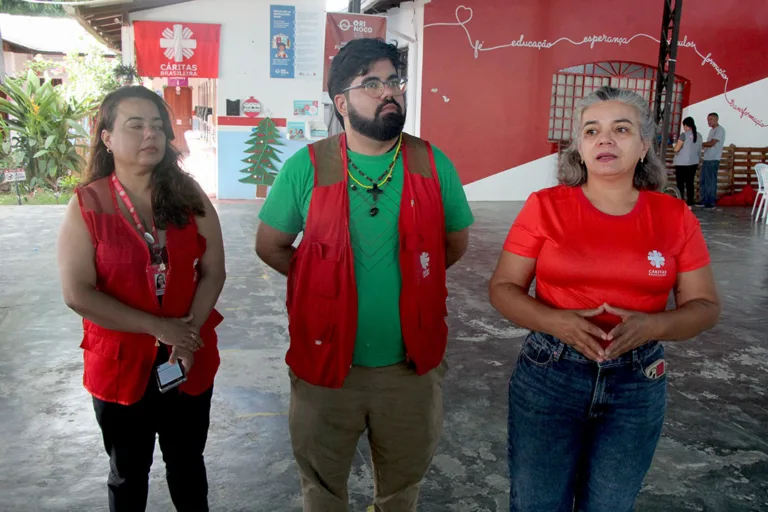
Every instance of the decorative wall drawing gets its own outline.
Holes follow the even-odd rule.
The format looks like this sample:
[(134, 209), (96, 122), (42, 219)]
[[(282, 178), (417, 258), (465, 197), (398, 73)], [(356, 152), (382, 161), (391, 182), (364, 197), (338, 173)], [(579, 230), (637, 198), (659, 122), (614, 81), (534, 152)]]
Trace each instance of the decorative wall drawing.
[(266, 117), (253, 130), (251, 136), (246, 143), (248, 157), (242, 161), (249, 165), (241, 171), (245, 176), (237, 181), (244, 183), (265, 186), (271, 186), (279, 170), (276, 164), (282, 163), (279, 155), (283, 153), (276, 147), (285, 145), (281, 142), (281, 136), (272, 118)]

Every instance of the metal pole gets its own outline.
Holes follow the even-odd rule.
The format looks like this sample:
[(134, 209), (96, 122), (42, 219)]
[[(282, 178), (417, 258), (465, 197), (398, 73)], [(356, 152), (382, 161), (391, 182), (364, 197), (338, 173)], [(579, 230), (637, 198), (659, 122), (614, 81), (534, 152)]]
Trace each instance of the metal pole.
[(17, 179), (15, 182), (15, 186), (17, 194), (17, 201), (19, 206), (22, 205), (19, 187), (19, 183)]
[(361, 0), (350, 0), (349, 3), (348, 12), (351, 13), (361, 13)]
[(664, 4), (661, 31), (659, 41), (659, 52), (657, 61), (655, 94), (654, 101), (654, 112), (657, 128), (662, 125), (663, 115), (661, 99), (666, 85), (666, 80), (664, 80), (669, 45), (668, 38), (669, 40), (668, 29), (671, 19), (669, 0), (662, 0)]
[(662, 146), (661, 150), (663, 155), (666, 155), (667, 145), (669, 138), (673, 99), (675, 94), (674, 87), (679, 31), (679, 26), (681, 17), (683, 0), (675, 0), (674, 18), (667, 71), (667, 80), (664, 113), (662, 128)]
[[(670, 131), (672, 103), (674, 98), (674, 83), (679, 33), (679, 26), (682, 12), (683, 0), (664, 0), (665, 4), (659, 56), (659, 66), (657, 70), (657, 83), (655, 103), (656, 120), (659, 125), (661, 140), (658, 148), (661, 161), (666, 163), (666, 156)], [(664, 93), (664, 107), (661, 111), (661, 98)], [(671, 8), (671, 2), (675, 2), (675, 8)]]

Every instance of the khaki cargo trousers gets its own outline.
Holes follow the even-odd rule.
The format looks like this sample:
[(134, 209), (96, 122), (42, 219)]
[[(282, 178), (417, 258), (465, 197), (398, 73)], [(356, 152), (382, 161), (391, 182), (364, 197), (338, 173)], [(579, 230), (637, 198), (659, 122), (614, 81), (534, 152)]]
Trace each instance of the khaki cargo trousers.
[(420, 484), (429, 467), (442, 432), (443, 415), (442, 384), (446, 369), (444, 363), (421, 377), (404, 363), (380, 368), (372, 368), (353, 366), (341, 389), (331, 389), (312, 385), (298, 378), (291, 372), (291, 397), (289, 415), (289, 425), (293, 449), (300, 473), (305, 512), (348, 512), (347, 483), (360, 436), (367, 430), (371, 450), (374, 482), (374, 507), (376, 512), (416, 512)]

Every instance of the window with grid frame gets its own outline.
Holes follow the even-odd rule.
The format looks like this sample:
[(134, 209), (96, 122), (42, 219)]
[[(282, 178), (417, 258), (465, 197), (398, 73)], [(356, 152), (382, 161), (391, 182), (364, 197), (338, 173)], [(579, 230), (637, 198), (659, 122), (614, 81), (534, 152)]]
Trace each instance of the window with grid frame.
[[(610, 86), (635, 91), (648, 101), (653, 110), (654, 106), (656, 87), (656, 68), (642, 64), (629, 62), (612, 61), (584, 64), (563, 69), (553, 74), (548, 133), (548, 141), (564, 143), (571, 139), (573, 111), (576, 102), (603, 86)], [(674, 82), (670, 136), (676, 140), (681, 126), (683, 109), (687, 106), (690, 81), (677, 75)], [(662, 104), (666, 97), (662, 96)]]

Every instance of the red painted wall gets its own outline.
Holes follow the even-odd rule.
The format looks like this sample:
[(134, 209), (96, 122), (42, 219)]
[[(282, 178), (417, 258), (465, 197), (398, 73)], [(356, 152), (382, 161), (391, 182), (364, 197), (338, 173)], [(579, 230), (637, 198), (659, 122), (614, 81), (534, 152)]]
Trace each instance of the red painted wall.
[[(561, 69), (589, 62), (615, 60), (639, 62), (655, 66), (658, 58), (658, 43), (640, 37), (626, 45), (596, 43), (592, 49), (589, 43), (576, 46), (564, 41), (548, 49), (517, 47), (480, 52), (477, 60), (464, 30), (459, 26), (427, 26), (436, 23), (456, 23), (456, 7), (463, 5), (473, 10), (473, 18), (465, 25), (474, 41), (479, 40), (485, 48), (507, 44), (524, 34), (526, 41), (554, 41), (563, 36), (581, 42), (585, 36), (603, 35), (628, 38), (641, 32), (659, 39), (664, 0), (605, 2), (588, 0), (434, 0), (425, 9), (422, 121), (421, 135), (443, 149), (455, 163), (465, 184), (478, 180), (550, 154), (553, 147), (547, 140), (552, 74)], [(680, 37), (695, 42), (700, 54), (708, 55), (727, 73), (729, 91), (768, 77), (768, 6), (765, 0), (685, 0)], [(689, 101), (695, 103), (724, 93), (725, 81), (690, 48), (678, 48), (678, 73), (691, 81)], [(458, 14), (465, 21), (469, 16), (469, 10), (460, 10)], [(724, 100), (721, 109), (732, 108)]]

